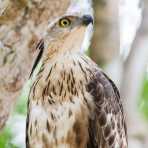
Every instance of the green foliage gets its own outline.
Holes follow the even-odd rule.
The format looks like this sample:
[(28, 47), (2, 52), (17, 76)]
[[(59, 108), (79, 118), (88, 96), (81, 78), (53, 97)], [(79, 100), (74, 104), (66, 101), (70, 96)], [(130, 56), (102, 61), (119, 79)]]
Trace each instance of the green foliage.
[(147, 74), (144, 79), (143, 86), (142, 94), (141, 98), (143, 99), (140, 99), (140, 109), (142, 112), (145, 118), (148, 120), (148, 74)]
[[(14, 127), (15, 122), (20, 122), (18, 121), (17, 120), (16, 116), (20, 116), (22, 117), (26, 116), (27, 112), (27, 107), (28, 95), (31, 83), (31, 81), (28, 81), (25, 86), (23, 90), (22, 91), (21, 95), (18, 99), (18, 101), (15, 107), (14, 111), (11, 116), (5, 128), (4, 129), (0, 134), (0, 148), (20, 148), (20, 146), (18, 146), (13, 143), (14, 139), (15, 138), (13, 129)], [(22, 129), (19, 129), (15, 134), (18, 132), (22, 132), (20, 131), (18, 131)], [(14, 122), (14, 120), (15, 120), (17, 121)]]
[(29, 90), (27, 89), (31, 88), (27, 85), (23, 90), (21, 96), (19, 98), (15, 108), (14, 114), (17, 113), (21, 114), (22, 115), (26, 115), (27, 113), (27, 101), (28, 97), (26, 96), (28, 96), (28, 92)]
[(0, 134), (0, 148), (4, 148), (8, 145), (7, 140), (8, 142), (11, 137), (11, 134), (9, 129), (7, 129), (3, 130)]
[(15, 146), (10, 142), (12, 138), (11, 127), (8, 127), (4, 129), (0, 134), (0, 148), (18, 148)]

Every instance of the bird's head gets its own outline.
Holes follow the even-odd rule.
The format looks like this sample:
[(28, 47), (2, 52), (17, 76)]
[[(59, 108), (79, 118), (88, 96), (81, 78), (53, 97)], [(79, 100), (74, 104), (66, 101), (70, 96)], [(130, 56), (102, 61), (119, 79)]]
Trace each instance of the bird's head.
[[(81, 48), (85, 48), (87, 47), (82, 47), (86, 44), (83, 42), (89, 42), (90, 38), (91, 38), (91, 34), (89, 30), (92, 32), (92, 28), (93, 20), (92, 16), (88, 15), (84, 15), (80, 17), (79, 16), (67, 15), (68, 16), (64, 16), (56, 20), (52, 23), (49, 25), (45, 39), (45, 48), (48, 49), (48, 54), (51, 54), (55, 52), (56, 51), (79, 51), (83, 49)], [(87, 27), (90, 26), (92, 27)]]

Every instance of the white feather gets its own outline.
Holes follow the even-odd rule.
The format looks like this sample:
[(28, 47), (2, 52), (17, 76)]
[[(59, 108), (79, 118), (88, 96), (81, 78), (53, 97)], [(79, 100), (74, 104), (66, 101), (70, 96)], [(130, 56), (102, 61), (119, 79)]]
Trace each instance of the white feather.
[(93, 34), (93, 26), (91, 23), (87, 28), (85, 35), (85, 37), (82, 44), (81, 49), (81, 51), (82, 53), (87, 51), (90, 45), (92, 36)]
[(70, 13), (75, 14), (79, 14), (81, 16), (85, 14), (89, 14), (93, 16), (93, 15), (92, 0), (71, 0), (71, 4), (67, 11), (68, 15)]

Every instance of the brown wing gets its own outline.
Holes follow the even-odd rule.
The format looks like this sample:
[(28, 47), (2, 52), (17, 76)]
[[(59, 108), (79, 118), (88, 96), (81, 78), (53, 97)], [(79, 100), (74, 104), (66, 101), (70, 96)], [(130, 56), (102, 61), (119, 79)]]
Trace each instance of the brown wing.
[(127, 139), (125, 121), (123, 110), (123, 108), (118, 90), (115, 85), (103, 72), (99, 71), (97, 71), (97, 72), (91, 81), (88, 85), (88, 90), (91, 94), (93, 97), (95, 105), (95, 117), (89, 121), (89, 138), (87, 146), (87, 148), (127, 148)]

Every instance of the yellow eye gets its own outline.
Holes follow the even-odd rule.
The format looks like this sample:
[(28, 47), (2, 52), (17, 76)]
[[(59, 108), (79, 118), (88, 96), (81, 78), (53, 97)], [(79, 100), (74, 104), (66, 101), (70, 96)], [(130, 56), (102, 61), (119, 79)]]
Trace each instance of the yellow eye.
[(64, 18), (59, 21), (59, 26), (65, 28), (70, 26), (71, 25), (71, 21), (67, 18)]

